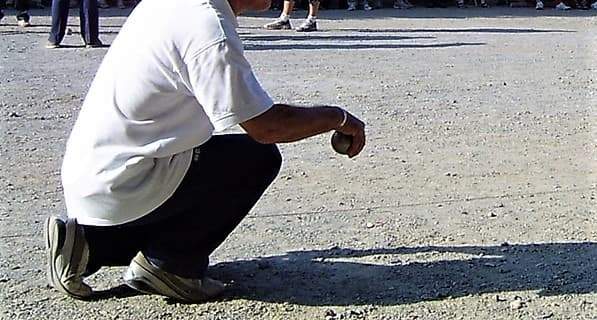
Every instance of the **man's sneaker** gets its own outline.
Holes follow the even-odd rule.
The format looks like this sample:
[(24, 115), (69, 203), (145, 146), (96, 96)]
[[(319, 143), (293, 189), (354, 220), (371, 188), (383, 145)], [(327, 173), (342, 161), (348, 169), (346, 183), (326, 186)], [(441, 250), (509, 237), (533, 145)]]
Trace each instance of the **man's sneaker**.
[(67, 219), (65, 221), (55, 216), (51, 216), (46, 219), (45, 228), (46, 249), (47, 261), (47, 276), (49, 284), (58, 290), (74, 298), (83, 299), (90, 297), (92, 293), (92, 289), (88, 285), (83, 282), (83, 274), (86, 270), (89, 257), (89, 249), (84, 234), (83, 228), (77, 224), (76, 219)]
[(544, 5), (543, 1), (538, 1), (537, 0), (535, 9), (538, 10), (542, 10), (544, 9)]
[(572, 7), (568, 6), (562, 2), (559, 3), (559, 4), (555, 6), (555, 9), (558, 10), (570, 10), (571, 8)]
[(349, 3), (347, 9), (347, 11), (352, 11), (356, 10), (356, 4), (354, 3)]
[(296, 28), (296, 31), (299, 32), (308, 32), (317, 31), (317, 24), (315, 20), (307, 19), (306, 19), (300, 26)]
[(290, 22), (290, 20), (286, 20), (278, 19), (270, 23), (264, 25), (263, 28), (271, 30), (287, 30), (292, 28)]
[(461, 8), (466, 8), (466, 6), (464, 0), (461, 0), (457, 1), (457, 7), (463, 9)]
[(150, 263), (140, 251), (133, 259), (130, 264), (124, 275), (124, 279), (127, 285), (132, 288), (139, 291), (150, 294), (157, 294), (167, 296), (179, 300), (187, 302), (200, 302), (208, 300), (221, 294), (225, 288), (224, 284), (216, 280), (206, 277), (202, 279), (187, 279), (162, 270)]
[(366, 0), (364, 4), (363, 3), (363, 8), (365, 11), (369, 11), (373, 10), (373, 7), (370, 6)]

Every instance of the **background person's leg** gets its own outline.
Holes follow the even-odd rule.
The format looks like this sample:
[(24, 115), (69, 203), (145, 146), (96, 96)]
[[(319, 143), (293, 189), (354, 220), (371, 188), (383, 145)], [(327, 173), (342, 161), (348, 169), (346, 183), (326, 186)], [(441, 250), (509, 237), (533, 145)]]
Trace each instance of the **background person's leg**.
[(69, 0), (53, 0), (52, 3), (51, 13), (52, 15), (52, 25), (50, 34), (48, 42), (52, 44), (60, 44), (64, 37), (67, 24), (69, 7)]
[(213, 137), (199, 148), (198, 160), (193, 162), (182, 183), (172, 197), (156, 210), (140, 219), (121, 226), (107, 227), (84, 226), (86, 238), (90, 248), (89, 272), (94, 272), (102, 266), (127, 265), (138, 251), (142, 251), (152, 264), (168, 272), (187, 278), (202, 278), (209, 262), (209, 255), (219, 246), (251, 209), (278, 173), (282, 161), (277, 146), (260, 144), (247, 135), (224, 135)]
[(17, 20), (21, 21), (29, 22), (30, 18), (28, 11), (30, 8), (30, 0), (15, 0), (15, 8), (17, 11)]
[(291, 25), (289, 20), (292, 12), (294, 8), (294, 1), (285, 0), (283, 3), (283, 8), (279, 18), (278, 18), (272, 22), (268, 23), (263, 26), (266, 29), (274, 30), (287, 29), (291, 29)]
[(79, 8), (80, 19), (81, 23), (81, 35), (86, 45), (97, 45), (101, 44), (99, 37), (99, 17), (97, 4), (97, 0), (81, 0)]
[(320, 4), (320, 1), (309, 1), (309, 8), (308, 17), (317, 17), (318, 15), (319, 8)]

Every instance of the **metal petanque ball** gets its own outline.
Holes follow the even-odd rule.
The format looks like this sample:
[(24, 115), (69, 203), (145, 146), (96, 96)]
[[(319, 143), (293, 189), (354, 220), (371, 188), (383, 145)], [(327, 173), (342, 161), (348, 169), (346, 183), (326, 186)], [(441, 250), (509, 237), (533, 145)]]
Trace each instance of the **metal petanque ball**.
[(333, 148), (337, 153), (344, 154), (348, 154), (349, 149), (352, 144), (352, 136), (348, 135), (346, 135), (337, 131), (335, 132), (334, 132), (331, 138), (331, 143)]

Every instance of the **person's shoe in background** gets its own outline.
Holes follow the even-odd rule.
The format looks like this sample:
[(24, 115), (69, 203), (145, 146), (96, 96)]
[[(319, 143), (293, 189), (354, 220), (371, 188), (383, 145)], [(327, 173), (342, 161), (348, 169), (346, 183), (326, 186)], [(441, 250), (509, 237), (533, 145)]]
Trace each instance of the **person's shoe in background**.
[(317, 31), (317, 25), (316, 20), (309, 19), (305, 19), (305, 20), (300, 26), (295, 29), (298, 32), (310, 32)]
[(107, 2), (106, 0), (99, 0), (97, 3), (97, 7), (103, 9), (109, 8), (110, 6)]
[(536, 1), (536, 4), (535, 9), (538, 10), (544, 10), (544, 5), (543, 1), (539, 0), (540, 1)]
[(60, 47), (60, 45), (56, 43), (49, 41), (48, 41), (45, 46), (46, 49), (55, 49)]
[(16, 17), (17, 19), (17, 25), (20, 27), (28, 27), (31, 25), (30, 22), (30, 17), (27, 11), (22, 11), (18, 13)]
[(411, 3), (408, 1), (410, 0), (401, 0), (401, 1), (403, 5), (404, 9), (410, 9), (416, 7)]
[(571, 8), (572, 7), (568, 6), (562, 2), (559, 3), (559, 4), (555, 6), (555, 9), (558, 10), (570, 10)]
[(290, 22), (290, 20), (286, 20), (279, 18), (274, 21), (270, 23), (264, 25), (263, 28), (270, 30), (287, 30), (292, 28)]
[(396, 9), (409, 9), (413, 7), (415, 7), (407, 0), (395, 0), (393, 4), (393, 8)]
[(98, 40), (90, 43), (88, 43), (84, 46), (89, 49), (90, 48), (101, 48), (106, 46), (99, 40)]

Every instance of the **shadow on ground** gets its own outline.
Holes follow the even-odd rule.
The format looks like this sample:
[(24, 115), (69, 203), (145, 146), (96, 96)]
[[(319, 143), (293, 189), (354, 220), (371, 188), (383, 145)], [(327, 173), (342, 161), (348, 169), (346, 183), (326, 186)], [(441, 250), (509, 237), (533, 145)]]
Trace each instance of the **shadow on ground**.
[(429, 36), (412, 36), (390, 35), (343, 35), (327, 32), (315, 32), (308, 35), (284, 34), (273, 33), (265, 34), (241, 34), (244, 44), (245, 50), (250, 51), (275, 50), (295, 50), (300, 49), (307, 50), (344, 49), (348, 50), (363, 49), (375, 49), (426, 48), (437, 48), (486, 45), (486, 43), (480, 42), (456, 42), (434, 43), (397, 43), (398, 41), (409, 40), (435, 40), (437, 37)]
[(323, 50), (334, 49), (339, 50), (343, 49), (348, 50), (367, 49), (365, 50), (376, 49), (415, 49), (438, 48), (485, 45), (485, 43), (476, 43), (452, 42), (450, 43), (415, 44), (355, 44), (351, 43), (339, 44), (280, 44), (272, 45), (250, 44), (245, 44), (245, 51), (252, 51), (275, 50)]
[(393, 305), (487, 293), (499, 293), (524, 290), (538, 290), (540, 295), (580, 294), (597, 292), (597, 243), (593, 242), (578, 243), (556, 243), (490, 246), (440, 246), (406, 247), (360, 250), (333, 248), (326, 250), (300, 251), (290, 252), (285, 255), (266, 257), (254, 260), (233, 261), (216, 264), (210, 270), (211, 275), (232, 284), (226, 299), (238, 298), (271, 302), (289, 302), (294, 304), (320, 306), (327, 305)]

